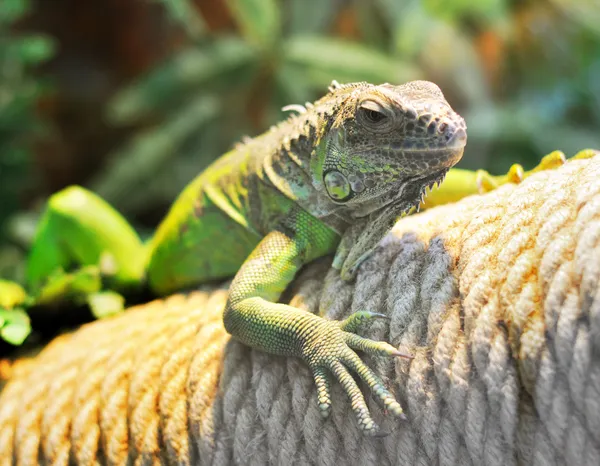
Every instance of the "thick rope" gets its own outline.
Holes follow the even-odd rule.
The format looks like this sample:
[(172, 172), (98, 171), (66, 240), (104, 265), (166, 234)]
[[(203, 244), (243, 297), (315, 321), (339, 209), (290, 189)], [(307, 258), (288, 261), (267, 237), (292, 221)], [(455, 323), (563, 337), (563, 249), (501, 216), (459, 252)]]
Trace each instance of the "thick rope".
[(311, 372), (299, 359), (274, 357), (229, 341), (220, 321), (227, 288), (178, 295), (130, 309), (124, 315), (90, 324), (49, 344), (36, 358), (16, 366), (0, 397), (0, 465), (155, 465), (376, 464), (387, 465), (600, 465), (600, 157), (591, 160), (573, 161), (558, 170), (540, 173), (521, 183), (401, 220), (360, 270), (356, 283), (343, 282), (325, 259), (306, 268), (287, 295), (292, 303), (340, 320), (358, 309), (387, 313), (390, 321), (379, 320), (363, 333), (370, 338), (384, 339), (416, 356), (413, 360), (366, 358), (396, 394), (406, 410), (408, 421), (398, 422), (385, 415), (373, 401), (369, 403), (376, 420), (391, 434), (381, 439), (366, 438), (359, 431), (345, 394), (337, 383), (332, 384), (333, 409), (329, 420), (320, 419)]

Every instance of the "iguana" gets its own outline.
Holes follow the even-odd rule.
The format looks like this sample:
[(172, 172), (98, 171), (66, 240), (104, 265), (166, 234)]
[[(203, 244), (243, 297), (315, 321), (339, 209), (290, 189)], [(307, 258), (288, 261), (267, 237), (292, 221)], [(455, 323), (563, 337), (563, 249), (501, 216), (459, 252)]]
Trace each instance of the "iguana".
[[(213, 163), (185, 188), (147, 246), (142, 244), (134, 230), (112, 208), (94, 194), (75, 186), (53, 195), (40, 223), (28, 262), (27, 280), (36, 302), (43, 302), (73, 289), (98, 297), (97, 271), (110, 279), (109, 287), (121, 290), (144, 281), (159, 296), (208, 281), (233, 276), (224, 316), (224, 326), (234, 338), (254, 348), (273, 354), (301, 357), (313, 372), (320, 411), (326, 417), (331, 409), (330, 373), (340, 382), (349, 397), (361, 429), (368, 434), (379, 434), (379, 428), (371, 417), (361, 390), (350, 372), (356, 373), (368, 386), (387, 411), (403, 419), (403, 409), (375, 372), (363, 363), (355, 351), (395, 357), (407, 356), (388, 343), (369, 340), (356, 334), (362, 324), (380, 316), (367, 310), (355, 313), (342, 322), (332, 321), (277, 301), (303, 265), (322, 256), (336, 253), (332, 264), (345, 280), (352, 280), (361, 264), (399, 217), (419, 207), (428, 191), (440, 184), (450, 169), (461, 159), (467, 138), (465, 121), (450, 106), (437, 86), (428, 81), (415, 81), (400, 85), (360, 83), (341, 85), (333, 83), (328, 94), (313, 104), (290, 107), (297, 112), (269, 131), (239, 145)], [(484, 172), (452, 170), (443, 186), (432, 194), (430, 204), (447, 202), (527, 176), (517, 164), (505, 177), (493, 177)], [(565, 161), (561, 153), (547, 156), (537, 168), (549, 168)], [(64, 271), (75, 264), (78, 268), (72, 274)]]

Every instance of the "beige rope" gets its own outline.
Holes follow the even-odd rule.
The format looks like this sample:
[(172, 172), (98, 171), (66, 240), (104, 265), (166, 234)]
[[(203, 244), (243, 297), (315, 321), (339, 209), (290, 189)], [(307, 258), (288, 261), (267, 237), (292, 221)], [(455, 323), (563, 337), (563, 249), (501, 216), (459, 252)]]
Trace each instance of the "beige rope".
[(520, 184), (401, 220), (360, 270), (356, 283), (343, 282), (326, 259), (306, 268), (287, 295), (291, 302), (337, 319), (364, 309), (387, 313), (392, 320), (375, 322), (364, 335), (385, 340), (416, 355), (412, 361), (367, 358), (369, 364), (385, 379), (405, 408), (409, 421), (396, 423), (371, 402), (374, 417), (391, 434), (382, 439), (366, 438), (359, 432), (348, 401), (337, 383), (332, 386), (334, 405), (330, 419), (320, 419), (311, 373), (300, 360), (274, 357), (229, 341), (220, 321), (227, 288), (178, 295), (131, 309), (121, 316), (90, 324), (49, 344), (35, 359), (16, 365), (0, 397), (0, 464), (221, 465), (307, 464), (458, 465), (600, 465), (600, 157), (590, 160), (574, 161), (555, 171), (541, 173)]

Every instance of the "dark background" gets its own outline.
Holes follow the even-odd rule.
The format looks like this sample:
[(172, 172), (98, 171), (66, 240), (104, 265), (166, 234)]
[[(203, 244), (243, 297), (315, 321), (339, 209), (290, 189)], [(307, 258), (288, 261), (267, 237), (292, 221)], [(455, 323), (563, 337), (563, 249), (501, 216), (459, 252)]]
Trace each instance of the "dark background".
[(467, 119), (470, 140), (461, 166), (503, 173), (516, 161), (531, 169), (543, 154), (559, 148), (569, 155), (587, 147), (600, 147), (600, 3), (595, 0), (359, 0), (0, 0), (0, 277), (21, 279), (23, 258), (45, 197), (74, 182), (93, 189), (118, 208), (142, 233), (151, 231), (182, 187), (207, 165), (245, 135), (256, 135), (284, 117), (281, 106), (311, 101), (323, 94), (331, 80), (399, 83), (418, 78), (438, 82), (452, 106)]

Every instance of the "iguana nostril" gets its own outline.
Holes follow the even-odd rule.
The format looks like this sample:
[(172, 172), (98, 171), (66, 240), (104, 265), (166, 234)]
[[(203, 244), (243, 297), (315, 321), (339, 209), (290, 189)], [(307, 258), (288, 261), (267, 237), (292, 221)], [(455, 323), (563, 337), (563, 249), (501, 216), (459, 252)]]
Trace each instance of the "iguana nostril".
[(463, 147), (466, 145), (467, 137), (466, 132), (464, 128), (459, 128), (454, 132), (446, 134), (446, 138), (449, 146), (454, 148), (457, 147)]
[(427, 126), (432, 117), (430, 114), (425, 114), (419, 117), (419, 123), (424, 126)]
[(462, 142), (466, 142), (467, 137), (465, 129), (461, 128), (459, 128), (455, 134), (454, 138), (458, 141)]
[(441, 123), (438, 128), (441, 133), (443, 133), (447, 130), (448, 126), (448, 124), (444, 122), (445, 123)]

